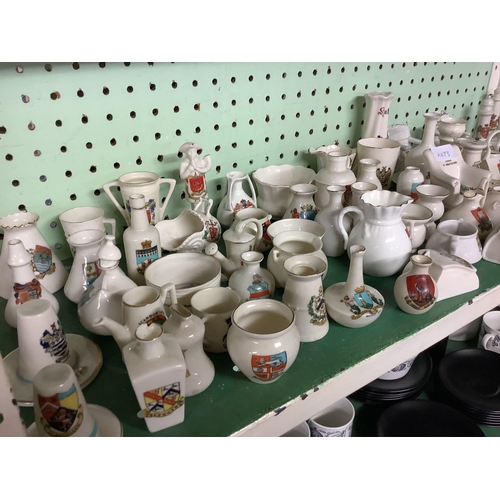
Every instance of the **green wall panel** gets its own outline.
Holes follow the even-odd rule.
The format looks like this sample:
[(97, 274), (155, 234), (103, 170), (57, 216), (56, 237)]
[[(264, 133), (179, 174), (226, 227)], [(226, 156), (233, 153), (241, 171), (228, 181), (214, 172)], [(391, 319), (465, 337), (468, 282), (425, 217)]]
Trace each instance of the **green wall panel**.
[(226, 189), (225, 174), (233, 169), (249, 172), (271, 164), (292, 163), (315, 167), (315, 159), (307, 153), (308, 148), (340, 142), (354, 147), (361, 134), (364, 111), (364, 93), (373, 90), (390, 91), (395, 95), (390, 109), (389, 124), (408, 123), (414, 137), (421, 138), (424, 113), (428, 110), (446, 110), (455, 117), (468, 119), (468, 132), (474, 130), (479, 105), (487, 90), (492, 63), (355, 62), (349, 63), (142, 63), (0, 63), (0, 165), (1, 179), (0, 216), (26, 209), (41, 214), (38, 227), (62, 259), (71, 256), (57, 217), (63, 211), (76, 206), (101, 205), (109, 217), (116, 217), (121, 236), (124, 221), (102, 189), (102, 185), (128, 172), (146, 170), (176, 179), (178, 184), (166, 212), (171, 219), (190, 206), (182, 197), (183, 186), (178, 177), (179, 158), (177, 152), (183, 142), (194, 141), (202, 145), (204, 154), (211, 154), (213, 167), (208, 175), (210, 196), (214, 199), (213, 214)]

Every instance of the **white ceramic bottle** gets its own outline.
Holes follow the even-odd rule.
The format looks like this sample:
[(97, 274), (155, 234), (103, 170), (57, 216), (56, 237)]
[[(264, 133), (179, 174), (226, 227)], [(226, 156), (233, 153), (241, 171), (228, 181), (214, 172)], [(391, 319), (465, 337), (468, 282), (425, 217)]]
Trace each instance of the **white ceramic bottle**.
[(94, 283), (91, 284), (83, 295), (78, 304), (77, 312), (83, 327), (89, 331), (97, 334), (107, 336), (112, 334), (107, 328), (101, 326), (94, 326), (93, 322), (97, 318), (102, 316), (111, 318), (121, 324), (123, 323), (122, 301), (122, 297), (125, 292), (137, 286), (124, 272), (119, 266), (121, 255), (119, 248), (115, 244), (115, 236), (107, 235), (105, 238), (105, 242), (99, 249), (97, 255), (98, 259), (98, 263), (101, 273)]
[(241, 303), (249, 300), (268, 299), (272, 299), (275, 288), (275, 280), (272, 274), (267, 270), (262, 268), (260, 264), (264, 259), (264, 255), (260, 252), (254, 251), (242, 252), (241, 258), (243, 265), (230, 276), (228, 286), (237, 292), (240, 297)]
[(161, 252), (160, 235), (158, 229), (149, 223), (146, 210), (145, 199), (142, 194), (132, 194), (129, 199), (131, 210), (131, 225), (123, 232), (123, 241), (127, 266), (128, 276), (138, 285), (145, 285), (144, 271), (153, 262), (161, 257)]
[(13, 281), (13, 285), (5, 309), (5, 320), (12, 327), (17, 328), (17, 308), (25, 302), (42, 298), (50, 301), (56, 313), (59, 311), (59, 304), (56, 298), (49, 292), (46, 289), (40, 281), (36, 279), (31, 264), (31, 255), (25, 248), (21, 240), (17, 239), (13, 239), (8, 242), (8, 254), (7, 263), (12, 271)]
[(357, 169), (356, 180), (358, 182), (368, 182), (376, 185), (378, 190), (382, 190), (382, 185), (377, 175), (377, 171), (380, 167), (380, 160), (368, 158), (364, 158), (359, 160)]
[(161, 326), (155, 322), (150, 325), (143, 324), (138, 327), (135, 333), (136, 339), (123, 348), (123, 357), (129, 376), (148, 428), (149, 432), (156, 432), (183, 422), (185, 414), (186, 376), (186, 364), (179, 344), (173, 335), (163, 334)]
[(433, 262), (431, 258), (427, 256), (418, 254), (411, 257), (411, 265), (409, 270), (403, 273), (396, 279), (394, 287), (394, 297), (399, 308), (407, 313), (415, 315), (423, 314), (431, 309), (437, 301), (437, 288), (436, 283), (429, 273), (429, 269)]
[(171, 306), (171, 315), (163, 325), (163, 330), (167, 333), (173, 334), (177, 340), (183, 353), (186, 364), (186, 398), (200, 393), (209, 387), (213, 380), (215, 375), (215, 369), (212, 362), (205, 353), (203, 349), (203, 340), (205, 332), (205, 328), (203, 320), (193, 314), (183, 305), (176, 303)]

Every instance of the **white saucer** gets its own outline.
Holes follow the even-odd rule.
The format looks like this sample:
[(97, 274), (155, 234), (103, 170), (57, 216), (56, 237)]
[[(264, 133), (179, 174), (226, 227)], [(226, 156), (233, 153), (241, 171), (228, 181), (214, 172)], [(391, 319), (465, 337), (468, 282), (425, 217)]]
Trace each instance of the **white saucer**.
[[(123, 428), (121, 423), (117, 417), (111, 411), (104, 407), (98, 405), (88, 404), (88, 408), (98, 425), (99, 437), (123, 437)], [(28, 427), (27, 432), (28, 437), (39, 437), (38, 431), (35, 422)]]
[[(69, 349), (76, 354), (76, 365), (74, 369), (77, 379), (82, 390), (86, 387), (95, 379), (101, 368), (103, 363), (103, 358), (101, 349), (96, 343), (86, 337), (76, 334), (66, 334), (66, 337)], [(19, 349), (17, 348), (3, 359), (8, 378), (11, 384), (14, 396), (19, 407), (33, 407), (33, 388), (32, 383), (26, 382), (20, 378), (18, 374), (19, 360)]]

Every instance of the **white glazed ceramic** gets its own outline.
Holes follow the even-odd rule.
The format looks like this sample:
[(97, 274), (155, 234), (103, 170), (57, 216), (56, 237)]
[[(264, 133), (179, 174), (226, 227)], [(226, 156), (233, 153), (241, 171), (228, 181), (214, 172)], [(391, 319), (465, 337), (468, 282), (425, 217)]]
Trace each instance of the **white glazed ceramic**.
[(68, 299), (77, 304), (80, 300), (88, 288), (97, 278), (101, 271), (98, 265), (98, 259), (97, 255), (105, 236), (104, 231), (88, 229), (74, 233), (68, 237), (68, 242), (75, 250), (75, 254), (69, 275), (64, 287), (64, 294)]
[(365, 138), (358, 141), (357, 146), (357, 161), (368, 158), (378, 160), (381, 162), (377, 172), (377, 177), (378, 177), (383, 189), (388, 189), (392, 173), (393, 173), (397, 162), (401, 145), (398, 141), (382, 138)]
[(32, 256), (31, 264), (36, 278), (41, 282), (49, 292), (54, 293), (63, 288), (68, 277), (68, 273), (57, 256), (37, 228), (37, 223), (39, 219), (39, 214), (32, 212), (22, 212), (0, 217), (0, 227), (4, 235), (0, 258), (0, 297), (8, 300), (13, 283), (12, 272), (7, 263), (8, 246), (4, 243), (16, 238), (22, 241), (24, 246)]
[(488, 235), (483, 246), (482, 254), (482, 258), (487, 261), (497, 264), (500, 264), (500, 226), (498, 226)]
[(272, 243), (271, 239), (267, 233), (267, 230), (271, 223), (272, 216), (263, 209), (261, 208), (247, 208), (239, 211), (235, 214), (235, 221), (239, 221), (249, 219), (249, 218), (256, 219), (261, 223), (263, 232), (261, 240), (256, 247), (256, 251), (263, 252), (268, 250), (272, 247)]
[(160, 236), (159, 230), (153, 225), (149, 223), (145, 205), (145, 197), (141, 194), (131, 194), (129, 198), (129, 203), (131, 211), (130, 218), (130, 225), (125, 230), (123, 234), (123, 243), (127, 268), (127, 275), (138, 285), (144, 285), (145, 281), (144, 274), (147, 267), (162, 256)]
[[(344, 240), (337, 223), (338, 216), (343, 207), (342, 199), (345, 192), (345, 187), (332, 185), (327, 188), (330, 199), (328, 205), (317, 214), (315, 221), (322, 225), (325, 231), (325, 235), (322, 240), (323, 244), (323, 250), (327, 257), (338, 257), (344, 253)], [(346, 231), (350, 232), (352, 224), (352, 219), (343, 219), (346, 226)]]
[[(129, 199), (132, 194), (142, 194), (145, 199), (148, 218), (152, 225), (163, 219), (167, 205), (174, 191), (176, 183), (175, 179), (163, 178), (159, 177), (156, 173), (143, 171), (138, 171), (124, 174), (114, 181), (104, 184), (103, 188), (107, 195), (124, 218), (127, 224), (130, 225), (130, 210)], [(117, 200), (111, 189), (113, 187), (120, 188), (121, 197), (123, 201), (123, 205)], [(169, 184), (169, 191), (162, 201), (163, 197), (159, 195), (162, 184)]]
[[(427, 256), (431, 258), (433, 262), (430, 268), (429, 272), (437, 284), (438, 290), (438, 301), (479, 289), (479, 281), (476, 268), (467, 261), (459, 257), (439, 251), (430, 249), (423, 249), (418, 251), (418, 254)], [(403, 271), (406, 272), (410, 266), (409, 262)]]
[(430, 257), (423, 255), (413, 255), (410, 260), (410, 267), (396, 279), (393, 290), (395, 300), (399, 308), (408, 314), (419, 315), (429, 311), (437, 302), (438, 292), (436, 283), (429, 273), (430, 268), (433, 262)]
[(204, 321), (196, 315), (192, 313), (184, 306), (175, 302), (170, 307), (170, 315), (163, 327), (164, 332), (174, 335), (178, 342), (186, 363), (186, 397), (194, 396), (206, 390), (212, 384), (215, 374), (215, 369), (213, 363), (203, 350), (203, 340), (205, 333)]
[(316, 172), (318, 172), (326, 166), (328, 162), (328, 154), (331, 152), (341, 153), (343, 155), (347, 155), (350, 159), (349, 168), (351, 168), (353, 164), (356, 154), (356, 149), (353, 149), (347, 146), (328, 145), (316, 148), (310, 147), (308, 152), (316, 157), (317, 163), (317, 167)]
[(144, 324), (136, 329), (133, 341), (124, 347), (122, 353), (131, 383), (149, 431), (154, 432), (176, 425), (184, 421), (185, 411), (186, 383), (186, 364), (179, 343), (172, 334), (162, 334), (162, 328), (156, 324), (148, 325)]
[(38, 436), (43, 437), (101, 437), (98, 422), (90, 410), (74, 373), (70, 366), (63, 363), (44, 366), (33, 379), (35, 424)]
[[(402, 221), (402, 213), (405, 207), (413, 201), (410, 197), (398, 193), (385, 190), (375, 190), (363, 194), (361, 198), (363, 209), (353, 206), (345, 207), (340, 213), (338, 219), (338, 225), (343, 236), (345, 249), (353, 245), (363, 245), (366, 249), (363, 260), (364, 272), (369, 275), (378, 277), (385, 276), (390, 276), (400, 271), (408, 261), (412, 250), (412, 245)], [(344, 228), (343, 221), (344, 215), (354, 212), (359, 215), (359, 220), (355, 221), (349, 236)]]
[(462, 220), (471, 224), (477, 228), (479, 240), (483, 243), (494, 227), (486, 211), (483, 207), (484, 200), (484, 196), (474, 190), (469, 190), (464, 193), (462, 202), (445, 213), (441, 219), (441, 222), (451, 220)]
[(356, 181), (356, 177), (354, 173), (351, 169), (351, 163), (350, 156), (346, 153), (333, 151), (328, 153), (325, 167), (317, 172), (314, 181), (314, 185), (318, 188), (314, 198), (315, 203), (319, 209), (323, 209), (328, 205), (329, 199), (329, 195), (327, 191), (328, 186), (333, 185), (345, 186), (347, 190), (352, 183)]
[(297, 184), (291, 186), (290, 189), (293, 195), (292, 199), (284, 213), (283, 218), (294, 218), (314, 220), (316, 215), (318, 212), (318, 208), (314, 200), (314, 196), (316, 193), (318, 188), (314, 185), (310, 184)]
[(327, 408), (310, 418), (307, 422), (311, 430), (311, 437), (350, 437), (352, 433), (352, 427), (355, 414), (355, 410), (352, 404), (347, 398), (343, 398)]
[(402, 213), (402, 219), (412, 244), (412, 251), (414, 251), (420, 247), (425, 241), (427, 236), (427, 224), (430, 223), (434, 213), (428, 208), (422, 205), (414, 203), (406, 206)]
[(478, 237), (478, 232), (476, 227), (469, 223), (462, 220), (446, 220), (438, 224), (435, 232), (431, 235), (426, 244), (426, 248), (441, 251), (461, 258), (472, 264), (480, 261), (482, 257), (482, 247)]
[(405, 376), (408, 372), (413, 364), (415, 357), (414, 357), (398, 365), (377, 379), (384, 380), (396, 380), (401, 378)]
[(241, 258), (243, 265), (230, 275), (228, 286), (238, 293), (241, 302), (245, 302), (251, 300), (272, 299), (274, 294), (275, 286), (275, 280), (272, 274), (266, 269), (262, 268), (260, 264), (265, 259), (262, 253), (254, 251), (249, 251), (241, 253)]
[(303, 231), (311, 233), (322, 239), (325, 234), (325, 230), (322, 225), (317, 222), (306, 219), (282, 219), (272, 223), (268, 228), (267, 233), (272, 242), (277, 235), (283, 232), (290, 231)]
[(191, 306), (193, 313), (204, 320), (205, 326), (205, 335), (203, 341), (204, 350), (212, 353), (227, 352), (227, 335), (231, 322), (231, 315), (241, 302), (240, 297), (235, 291), (228, 287), (216, 287), (199, 291), (194, 294), (191, 299)]
[(416, 189), (419, 186), (424, 183), (424, 176), (419, 168), (414, 166), (407, 166), (404, 171), (400, 173), (398, 177), (396, 190), (400, 193), (411, 197), (415, 201), (417, 200), (418, 196)]
[(314, 170), (298, 165), (286, 165), (272, 165), (258, 169), (252, 173), (252, 177), (255, 182), (258, 192), (257, 201), (259, 208), (263, 208), (267, 212), (275, 218), (281, 218), (284, 214), (286, 209), (290, 203), (292, 198), (290, 187), (295, 184), (310, 183), (314, 180), (316, 174)]
[(176, 303), (176, 296), (174, 284), (169, 283), (162, 286), (161, 291), (159, 291), (155, 288), (147, 285), (143, 286), (138, 286), (127, 291), (122, 296), (122, 313), (123, 323), (119, 323), (109, 317), (102, 316), (95, 319), (92, 324), (95, 327), (99, 327), (107, 329), (112, 335), (121, 350), (129, 343), (133, 341), (136, 329), (143, 324), (149, 325), (153, 323), (163, 324), (167, 320), (164, 305), (166, 297), (169, 293), (172, 303)]
[(477, 336), (481, 326), (482, 321), (482, 317), (479, 317), (474, 320), (461, 327), (448, 337), (450, 340), (457, 341), (464, 341), (469, 340)]
[(125, 292), (137, 286), (124, 272), (119, 266), (121, 255), (119, 248), (114, 243), (116, 238), (111, 235), (106, 235), (105, 242), (99, 249), (97, 254), (99, 267), (101, 271), (100, 275), (87, 289), (78, 303), (77, 311), (81, 324), (86, 330), (99, 335), (110, 336), (111, 332), (106, 328), (99, 326), (94, 326), (94, 321), (99, 317), (109, 317), (122, 325), (123, 321), (122, 304), (122, 297)]
[(236, 366), (249, 380), (258, 384), (267, 384), (275, 382), (290, 369), (298, 354), (300, 345), (300, 336), (296, 326), (294, 312), (286, 305), (271, 298), (257, 301), (251, 301), (241, 304), (232, 314), (232, 324), (228, 332), (227, 347), (231, 359)]
[(487, 213), (490, 220), (494, 229), (500, 227), (500, 186), (492, 186), (489, 190), (485, 198), (483, 206), (484, 211)]
[(499, 138), (498, 135), (500, 132), (500, 130), (496, 130), (489, 134), (487, 141), (487, 146), (482, 158), (482, 160), (480, 164), (480, 168), (490, 171), (492, 175), (492, 179), (496, 180), (500, 180), (500, 151), (498, 151), (498, 143), (497, 144), (497, 149), (493, 149), (493, 137), (498, 137), (494, 142), (497, 142)]
[(360, 328), (368, 325), (380, 317), (385, 304), (384, 298), (375, 288), (364, 284), (363, 273), (363, 260), (365, 252), (365, 247), (358, 245), (354, 245), (349, 248), (350, 258), (350, 262), (348, 275), (346, 282), (339, 282), (332, 285), (327, 288), (324, 293), (324, 298), (328, 315), (339, 324), (351, 328)]
[(482, 159), (487, 147), (487, 143), (486, 140), (477, 140), (470, 138), (464, 138), (466, 137), (455, 140), (463, 150), (461, 150), (463, 159), (468, 166), (473, 167), (479, 167), (481, 163)]
[[(227, 192), (218, 206), (217, 214), (217, 218), (223, 227), (229, 227), (233, 222), (235, 213), (243, 209), (248, 208), (257, 207), (257, 198), (254, 187), (248, 174), (240, 171), (233, 171), (226, 174), (227, 184)], [(249, 195), (245, 190), (247, 184), (251, 193)]]
[(478, 345), (476, 347), (500, 353), (500, 311), (494, 310), (483, 315), (479, 332)]
[(367, 158), (365, 158), (358, 161), (358, 166), (356, 176), (356, 182), (364, 182), (371, 183), (376, 185), (378, 190), (382, 190), (382, 186), (376, 172), (380, 167), (380, 160)]
[(92, 206), (86, 206), (84, 207), (76, 207), (68, 210), (60, 214), (59, 219), (63, 227), (64, 233), (66, 238), (75, 232), (87, 229), (96, 229), (106, 232), (105, 225), (109, 224), (111, 228), (110, 234), (116, 236), (116, 220), (113, 218), (105, 218), (104, 210), (100, 207)]
[(444, 200), (449, 196), (450, 192), (449, 190), (441, 186), (437, 186), (432, 184), (423, 184), (416, 187), (417, 198), (415, 203), (430, 209), (432, 211), (433, 215), (430, 222), (434, 222), (440, 220), (445, 211)]
[(387, 138), (389, 113), (391, 103), (394, 95), (390, 92), (378, 91), (372, 91), (364, 94), (366, 106), (364, 116), (364, 121), (363, 125), (362, 138)]
[(364, 182), (356, 182), (351, 185), (350, 194), (350, 199), (346, 206), (355, 206), (362, 209), (361, 199), (362, 195), (367, 192), (377, 190), (377, 185), (372, 183)]
[(328, 265), (328, 261), (326, 256), (322, 249), (322, 244), (321, 239), (313, 234), (302, 231), (287, 231), (277, 235), (273, 241), (274, 246), (268, 254), (267, 263), (267, 269), (274, 275), (276, 286), (284, 288), (288, 276), (284, 267), (284, 263), (286, 259), (295, 255), (302, 255), (309, 254), (314, 255), (322, 259)]
[(59, 311), (59, 303), (55, 296), (48, 291), (40, 281), (36, 279), (31, 264), (31, 256), (24, 247), (23, 243), (18, 239), (13, 239), (8, 242), (8, 258), (7, 262), (9, 267), (12, 271), (13, 279), (13, 284), (9, 298), (5, 307), (5, 320), (12, 327), (17, 328), (17, 308), (22, 304), (29, 301), (42, 298), (48, 300), (52, 305), (57, 314)]
[(282, 301), (290, 307), (295, 313), (297, 327), (299, 331), (301, 342), (312, 342), (322, 339), (328, 332), (329, 326), (323, 293), (322, 275), (326, 269), (326, 264), (321, 258), (311, 255), (298, 255), (288, 258), (284, 263), (284, 267), (288, 275), (283, 292)]
[(466, 130), (467, 121), (463, 119), (458, 118), (458, 119), (448, 115), (443, 115), (439, 121), (437, 128), (439, 134), (440, 144), (452, 143), (464, 134)]
[[(207, 288), (216, 287), (220, 286), (221, 280), (221, 264), (214, 258), (205, 254), (180, 253), (164, 256), (146, 269), (145, 278), (147, 284), (159, 290), (164, 285), (168, 283), (174, 283), (178, 302), (189, 307), (191, 297), (198, 291)], [(166, 299), (166, 305), (170, 304), (170, 298), (167, 294)]]
[(302, 422), (302, 423), (283, 434), (279, 437), (311, 437), (311, 432), (307, 422)]
[(203, 157), (199, 156), (198, 152), (202, 149), (201, 145), (193, 142), (186, 142), (179, 148), (179, 152), (185, 155), (179, 166), (179, 176), (185, 183), (185, 193), (189, 202), (191, 203), (192, 207), (201, 199), (207, 196), (207, 184), (205, 176), (210, 170), (212, 164), (210, 154)]

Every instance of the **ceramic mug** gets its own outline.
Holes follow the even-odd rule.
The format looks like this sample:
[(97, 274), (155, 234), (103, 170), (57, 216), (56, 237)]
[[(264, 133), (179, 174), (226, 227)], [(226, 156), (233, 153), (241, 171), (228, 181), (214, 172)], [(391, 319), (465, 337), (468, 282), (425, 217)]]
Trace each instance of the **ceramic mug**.
[(227, 335), (231, 322), (231, 318), (233, 311), (240, 305), (240, 298), (237, 292), (228, 287), (215, 287), (208, 289), (200, 290), (191, 297), (191, 306), (194, 314), (204, 320), (205, 326), (205, 334), (203, 342), (203, 347), (205, 351), (213, 353), (227, 352)]
[(412, 251), (414, 251), (420, 247), (425, 241), (427, 236), (428, 228), (427, 224), (430, 222), (433, 216), (433, 212), (429, 208), (413, 203), (406, 206), (402, 213), (402, 219), (412, 244)]
[(96, 229), (105, 232), (105, 224), (109, 224), (111, 227), (111, 234), (116, 237), (116, 220), (113, 218), (108, 218), (104, 217), (104, 211), (102, 208), (94, 206), (89, 206), (87, 207), (76, 207), (68, 210), (60, 214), (59, 219), (62, 225), (64, 232), (66, 238), (76, 232), (88, 229)]
[(307, 423), (308, 422), (302, 422), (302, 423), (285, 433), (280, 436), (281, 437), (311, 437), (311, 432), (310, 428)]
[(500, 353), (500, 311), (490, 311), (483, 316), (480, 332), (479, 334), (478, 347)]
[(17, 308), (17, 329), (19, 348), (19, 362), (18, 375), (24, 382), (32, 383), (36, 374), (45, 366), (70, 362), (71, 354), (64, 331), (57, 315), (51, 303), (44, 299), (25, 302)]
[(42, 368), (35, 376), (33, 382), (34, 410), (37, 433), (41, 437), (99, 437), (98, 423), (89, 410), (73, 369), (69, 365), (62, 363), (56, 363)]
[(478, 228), (469, 223), (460, 219), (458, 220), (448, 220), (439, 223), (435, 231), (429, 238), (426, 244), (426, 248), (442, 251), (461, 258), (472, 264), (479, 262), (482, 257), (482, 248), (478, 238)]
[[(146, 202), (146, 209), (150, 223), (153, 224), (163, 219), (164, 213), (171, 196), (172, 196), (176, 183), (175, 179), (161, 178), (155, 173), (151, 172), (132, 172), (122, 175), (116, 180), (103, 185), (104, 190), (118, 210), (123, 216), (127, 224), (130, 225), (130, 212), (129, 199), (131, 194), (140, 194), (144, 195)], [(124, 206), (119, 203), (110, 190), (114, 186), (120, 188)], [(165, 183), (169, 184), (170, 188), (162, 204), (161, 202), (160, 191), (160, 186)]]
[(347, 398), (343, 398), (312, 417), (307, 422), (311, 430), (311, 437), (350, 437), (352, 432), (352, 427), (355, 414), (355, 410), (352, 404)]

